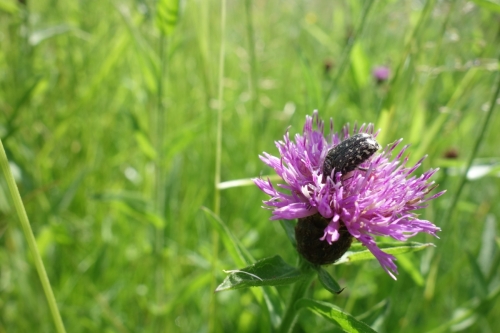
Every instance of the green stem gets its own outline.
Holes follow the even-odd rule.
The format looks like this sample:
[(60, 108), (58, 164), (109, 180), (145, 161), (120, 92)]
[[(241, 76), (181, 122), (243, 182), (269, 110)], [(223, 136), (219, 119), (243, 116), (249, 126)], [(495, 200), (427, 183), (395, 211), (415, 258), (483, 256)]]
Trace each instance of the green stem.
[(245, 3), (246, 25), (246, 29), (248, 41), (249, 54), (250, 58), (250, 89), (252, 105), (252, 112), (255, 113), (257, 108), (258, 102), (258, 87), (257, 68), (257, 64), (255, 46), (255, 38), (253, 26), (252, 0), (246, 0)]
[[(245, 0), (246, 32), (247, 33), (249, 57), (250, 59), (249, 84), (251, 115), (253, 115), (247, 119), (250, 125), (250, 133), (255, 133), (257, 130), (255, 125), (262, 121), (259, 106), (259, 95), (257, 61), (255, 46), (255, 39), (253, 17), (252, 0)], [(248, 151), (254, 152), (254, 140), (249, 140), (247, 147)]]
[[(165, 122), (166, 117), (163, 97), (165, 70), (166, 66), (165, 55), (165, 36), (162, 32), (159, 39), (159, 44), (158, 55), (160, 60), (159, 71), (157, 78), (157, 103), (156, 112), (153, 117), (154, 125), (154, 145), (157, 156), (154, 163), (155, 177), (155, 184), (154, 193), (156, 213), (161, 217), (165, 217), (165, 193), (164, 178), (163, 174), (164, 170), (164, 155), (163, 150)], [(164, 245), (164, 229), (154, 226), (155, 242), (155, 251), (157, 263), (155, 270), (155, 294), (157, 303), (161, 304), (164, 295), (163, 291), (164, 279), (164, 269), (162, 252)]]
[(58, 333), (64, 333), (65, 329), (57, 305), (41, 256), (36, 244), (36, 240), (34, 236), (23, 204), (16, 184), (11, 172), (7, 157), (4, 148), (2, 140), (0, 138), (0, 164), (9, 188), (24, 234), (30, 249), (41, 284), (43, 289)]
[(300, 267), (303, 272), (305, 276), (302, 280), (294, 284), (288, 304), (280, 326), (278, 330), (279, 333), (287, 333), (291, 332), (296, 322), (298, 316), (298, 312), (295, 308), (295, 304), (299, 299), (303, 298), (306, 292), (312, 281), (316, 276), (315, 272), (310, 265), (310, 264), (302, 260), (301, 261)]
[[(219, 59), (218, 82), (218, 101), (216, 135), (215, 177), (214, 178), (214, 212), (218, 217), (220, 214), (220, 207), (221, 195), (219, 187), (219, 183), (221, 182), (221, 163), (222, 141), (222, 117), (224, 105), (224, 69), (225, 51), (226, 17), (227, 7), (226, 0), (221, 0), (221, 12), (220, 23), (221, 35)], [(212, 234), (212, 269), (213, 271), (211, 285), (211, 290), (215, 290), (216, 284), (216, 274), (219, 243), (219, 235), (217, 231), (213, 229)], [(212, 294), (209, 307), (209, 314), (208, 332), (216, 332), (216, 322), (217, 307), (215, 295), (213, 292)]]
[(222, 125), (223, 103), (223, 95), (224, 89), (223, 89), (225, 49), (225, 39), (226, 5), (226, 0), (221, 0), (221, 40), (219, 58), (218, 85), (218, 97), (217, 122), (216, 131), (217, 129), (216, 144), (215, 169), (215, 187), (214, 210), (215, 214), (220, 215), (220, 195), (219, 184), (221, 180), (221, 162), (222, 140)]

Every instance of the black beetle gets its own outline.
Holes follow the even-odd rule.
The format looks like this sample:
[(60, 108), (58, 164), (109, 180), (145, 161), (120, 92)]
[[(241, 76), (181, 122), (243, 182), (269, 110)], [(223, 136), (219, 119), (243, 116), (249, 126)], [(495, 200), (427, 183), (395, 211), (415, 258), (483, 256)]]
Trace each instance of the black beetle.
[(325, 181), (327, 176), (332, 177), (332, 171), (335, 170), (335, 173), (340, 172), (344, 175), (358, 167), (362, 163), (371, 157), (375, 152), (381, 148), (381, 147), (372, 135), (367, 133), (358, 133), (347, 138), (328, 151), (323, 166), (323, 178)]

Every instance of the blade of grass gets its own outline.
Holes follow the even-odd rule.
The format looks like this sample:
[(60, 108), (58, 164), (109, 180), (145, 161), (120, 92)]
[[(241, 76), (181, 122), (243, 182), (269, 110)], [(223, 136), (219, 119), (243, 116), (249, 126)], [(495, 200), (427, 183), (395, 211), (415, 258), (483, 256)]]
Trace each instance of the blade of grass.
[(246, 31), (248, 40), (248, 44), (250, 60), (250, 93), (252, 104), (252, 109), (254, 113), (256, 113), (258, 104), (259, 97), (258, 88), (258, 75), (256, 55), (255, 46), (255, 39), (253, 19), (252, 0), (245, 0)]
[(297, 301), (296, 306), (299, 309), (307, 309), (319, 315), (340, 326), (344, 332), (359, 333), (376, 333), (376, 331), (362, 321), (358, 320), (350, 314), (346, 313), (339, 308), (333, 305), (328, 303), (306, 298), (303, 298)]
[[(158, 54), (160, 61), (160, 67), (157, 76), (157, 106), (152, 116), (154, 124), (154, 146), (157, 153), (157, 156), (154, 162), (155, 185), (153, 189), (154, 193), (156, 213), (160, 216), (165, 216), (165, 197), (164, 156), (163, 144), (165, 140), (166, 112), (163, 101), (164, 79), (164, 75), (166, 64), (165, 56), (166, 38), (162, 32), (159, 39), (159, 45)], [(157, 263), (155, 271), (155, 275), (156, 281), (155, 285), (156, 297), (156, 302), (161, 305), (164, 293), (164, 274), (165, 274), (162, 254), (165, 241), (165, 233), (163, 228), (154, 228), (155, 240), (155, 250)]]
[[(226, 13), (227, 9), (226, 0), (221, 0), (221, 9), (220, 26), (221, 32), (219, 58), (218, 85), (218, 98), (216, 134), (215, 176), (214, 177), (214, 212), (218, 217), (220, 214), (220, 200), (221, 194), (218, 188), (221, 178), (221, 161), (222, 139), (222, 120), (224, 89), (223, 85), (224, 77), (225, 44), (226, 24)], [(212, 233), (212, 265), (213, 277), (211, 286), (211, 290), (215, 290), (216, 284), (216, 261), (218, 256), (219, 244), (219, 237), (218, 232), (214, 230)], [(215, 322), (217, 315), (216, 299), (213, 293), (210, 298), (208, 332), (215, 332), (217, 331)]]
[(65, 331), (64, 325), (58, 309), (56, 301), (38, 248), (36, 244), (36, 240), (30, 225), (28, 217), (21, 199), (20, 194), (11, 171), (7, 157), (4, 148), (2, 140), (0, 138), (0, 164), (8, 185), (23, 231), (29, 246), (42, 287), (53, 318), (54, 324), (58, 333), (64, 333)]

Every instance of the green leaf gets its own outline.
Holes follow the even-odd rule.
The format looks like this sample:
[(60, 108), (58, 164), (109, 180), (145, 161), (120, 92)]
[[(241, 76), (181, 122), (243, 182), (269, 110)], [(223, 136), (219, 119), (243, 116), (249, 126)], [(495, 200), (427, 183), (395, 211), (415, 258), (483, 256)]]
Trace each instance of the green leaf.
[(163, 229), (165, 225), (165, 220), (155, 212), (151, 208), (148, 204), (146, 198), (141, 193), (128, 191), (113, 192), (109, 191), (110, 192), (104, 192), (96, 193), (91, 197), (95, 200), (106, 202), (114, 202), (117, 209), (128, 216), (140, 221), (144, 221), (152, 224), (158, 229)]
[[(203, 207), (202, 208), (206, 216), (213, 224), (213, 225), (217, 230), (226, 249), (229, 253), (236, 264), (241, 266), (250, 264), (251, 262), (255, 261), (252, 256), (241, 243), (232, 233), (221, 218), (207, 208)], [(258, 301), (263, 297), (269, 316), (270, 320), (274, 327), (276, 327), (280, 324), (283, 311), (283, 304), (275, 287), (266, 287), (265, 288), (253, 289), (252, 292)]]
[(486, 297), (488, 293), (488, 285), (486, 281), (486, 278), (480, 268), (474, 256), (468, 251), (466, 251), (467, 257), (469, 261), (469, 265), (472, 271), (473, 275), (473, 283), (477, 286), (478, 294), (477, 296), (482, 299)]
[(178, 21), (179, 15), (178, 17), (179, 11), (179, 0), (159, 0), (157, 4), (156, 22), (158, 27), (162, 33), (168, 36), (173, 32)]
[(85, 34), (84, 32), (66, 24), (62, 24), (60, 25), (52, 26), (48, 28), (36, 30), (31, 33), (29, 37), (29, 41), (32, 46), (35, 46), (48, 39), (64, 34), (71, 32), (77, 31), (81, 34)]
[(370, 76), (370, 69), (368, 65), (368, 58), (363, 49), (359, 42), (355, 43), (352, 49), (350, 57), (351, 62), (351, 66), (353, 77), (358, 87), (362, 88), (366, 85)]
[(303, 298), (297, 301), (295, 305), (297, 310), (304, 309), (302, 308), (308, 309), (317, 314), (339, 325), (345, 332), (356, 333), (376, 333), (376, 331), (366, 324), (356, 319), (351, 315), (342, 311), (337, 307), (331, 304), (324, 302), (317, 301), (310, 299)]
[(0, 0), (0, 11), (6, 12), (10, 14), (13, 14), (18, 12), (19, 8), (16, 1), (10, 0)]
[(472, 0), (475, 4), (491, 11), (500, 13), (500, 5), (491, 1), (487, 0)]
[(136, 141), (138, 144), (141, 151), (151, 160), (152, 160), (156, 159), (157, 155), (156, 151), (155, 150), (148, 137), (142, 132), (134, 132)]
[(324, 269), (320, 266), (319, 266), (317, 272), (318, 270), (318, 277), (323, 287), (329, 291), (334, 294), (339, 294), (344, 290), (340, 286), (332, 276)]
[(304, 278), (305, 276), (300, 270), (287, 264), (279, 255), (272, 257), (263, 259), (250, 266), (237, 270), (225, 271), (229, 274), (223, 282), (217, 287), (216, 292), (227, 290), (261, 286), (272, 286), (292, 284)]
[(289, 220), (280, 220), (280, 224), (283, 228), (285, 231), (288, 238), (294, 247), (295, 248), (296, 248), (295, 229), (295, 223)]
[[(430, 246), (434, 246), (434, 244), (430, 243), (406, 242), (408, 243), (394, 242), (381, 242), (377, 243), (378, 247), (386, 253), (395, 255), (400, 254), (419, 251), (424, 249)], [(350, 262), (375, 259), (374, 255), (367, 249), (362, 244), (358, 243), (351, 246), (350, 250), (345, 253), (334, 265), (337, 265)]]
[(414, 260), (413, 256), (401, 256), (399, 257), (398, 258), (398, 267), (401, 267), (414, 281), (418, 286), (424, 286), (425, 282), (425, 281), (417, 265), (418, 262)]
[(381, 327), (386, 320), (390, 312), (391, 307), (388, 299), (385, 299), (374, 305), (368, 310), (364, 313), (356, 316), (358, 320), (371, 323), (370, 326), (375, 330)]
[(237, 265), (247, 265), (254, 261), (253, 257), (248, 253), (244, 247), (240, 242), (231, 232), (223, 221), (214, 213), (207, 208), (202, 207), (202, 209), (208, 219), (211, 221), (221, 237), (223, 243), (226, 251), (227, 251)]

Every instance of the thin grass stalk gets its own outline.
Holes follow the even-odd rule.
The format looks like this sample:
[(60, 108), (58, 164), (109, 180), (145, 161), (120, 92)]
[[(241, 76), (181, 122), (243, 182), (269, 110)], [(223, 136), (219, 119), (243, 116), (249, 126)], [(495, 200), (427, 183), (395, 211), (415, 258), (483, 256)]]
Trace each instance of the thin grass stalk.
[(225, 48), (226, 11), (226, 0), (221, 0), (221, 36), (219, 56), (218, 86), (218, 95), (217, 99), (218, 103), (217, 107), (216, 144), (215, 169), (214, 185), (215, 189), (214, 204), (214, 211), (216, 215), (220, 215), (220, 193), (218, 186), (221, 181), (221, 164), (222, 142), (222, 122), (224, 90), (223, 83), (224, 85), (224, 70)]
[(5, 151), (2, 140), (0, 138), (0, 164), (5, 178), (23, 230), (27, 242), (45, 295), (57, 333), (66, 333), (65, 329), (46, 271), (39, 251), (36, 242), (33, 232), (16, 183), (13, 177)]
[[(205, 90), (206, 103), (208, 104), (213, 97), (213, 81), (212, 83), (213, 72), (210, 60), (210, 56), (212, 53), (212, 48), (210, 42), (213, 31), (213, 27), (210, 24), (211, 11), (210, 13), (211, 1), (200, 1), (198, 14), (196, 22), (200, 26), (197, 33), (199, 40), (199, 53), (202, 69), (201, 73)], [(210, 125), (209, 121), (205, 122)]]
[[(157, 215), (164, 218), (165, 212), (165, 183), (163, 174), (164, 170), (163, 160), (164, 156), (163, 150), (165, 119), (166, 118), (163, 100), (164, 78), (164, 73), (166, 65), (165, 56), (165, 36), (161, 32), (159, 40), (159, 47), (158, 52), (160, 61), (159, 66), (159, 71), (157, 79), (157, 105), (155, 119), (155, 148), (156, 152), (155, 169), (155, 204)], [(163, 299), (164, 271), (164, 265), (161, 263), (162, 259), (162, 252), (164, 244), (164, 228), (155, 227), (155, 250), (158, 262), (155, 269), (155, 287), (156, 301), (159, 305)]]
[(258, 87), (257, 66), (255, 46), (255, 38), (253, 20), (252, 0), (245, 0), (246, 27), (250, 60), (250, 90), (252, 107), (251, 114), (255, 114), (257, 108), (259, 97)]
[[(221, 192), (219, 188), (219, 184), (221, 181), (221, 164), (222, 142), (222, 119), (224, 104), (224, 71), (225, 49), (226, 19), (226, 0), (221, 0), (221, 13), (220, 22), (221, 36), (219, 56), (218, 85), (218, 100), (216, 133), (216, 148), (215, 165), (214, 188), (214, 212), (218, 217), (220, 214), (220, 210)], [(219, 246), (219, 236), (217, 231), (213, 228), (212, 235), (212, 269), (213, 271), (211, 285), (211, 290), (215, 290), (216, 284), (216, 271)], [(216, 317), (217, 311), (215, 294), (213, 292), (210, 299), (209, 316), (209, 321), (208, 326), (209, 332), (216, 332)]]

